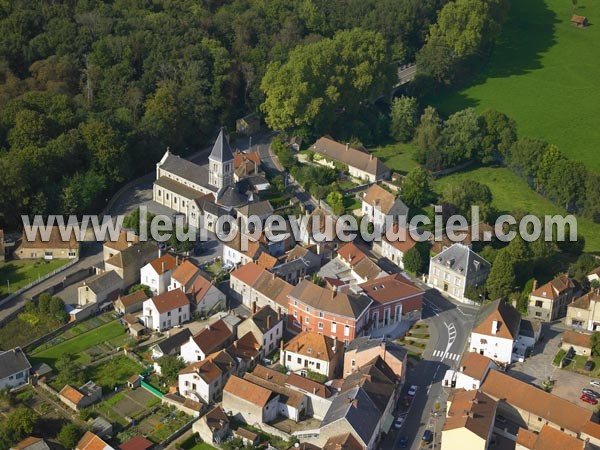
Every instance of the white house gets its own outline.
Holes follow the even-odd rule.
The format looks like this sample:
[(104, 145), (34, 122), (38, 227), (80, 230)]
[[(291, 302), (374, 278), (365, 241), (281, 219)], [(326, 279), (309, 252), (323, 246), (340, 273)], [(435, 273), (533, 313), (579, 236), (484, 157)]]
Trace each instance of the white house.
[(147, 328), (162, 331), (181, 324), (191, 319), (190, 309), (190, 305), (187, 295), (180, 290), (174, 290), (160, 294), (145, 301), (143, 305), (143, 312), (142, 321)]
[(178, 259), (172, 255), (166, 254), (155, 259), (141, 268), (140, 275), (141, 283), (148, 286), (150, 288), (154, 295), (161, 294), (167, 291), (169, 286), (171, 283), (171, 277), (178, 265)]
[(369, 221), (373, 224), (375, 230), (382, 231), (386, 231), (386, 217), (389, 216), (388, 225), (397, 222), (399, 216), (408, 216), (408, 207), (398, 198), (395, 195), (376, 184), (372, 184), (363, 194), (361, 199), (362, 203), (361, 209), (363, 216), (369, 217)]
[(235, 374), (237, 367), (237, 363), (224, 349), (217, 353), (210, 355), (209, 358), (198, 361), (191, 364), (179, 372), (178, 382), (180, 395), (190, 399), (208, 404), (215, 402), (222, 395), (222, 390), (230, 375)]
[(343, 363), (343, 345), (330, 337), (316, 333), (305, 331), (292, 338), (283, 349), (281, 353), (281, 364), (289, 371), (305, 375), (308, 370), (319, 373), (333, 379)]
[[(384, 234), (381, 240), (380, 246), (374, 245), (373, 250), (379, 253), (383, 256), (402, 269), (404, 268), (403, 258), (405, 253), (416, 245), (416, 241), (412, 239), (409, 230), (403, 229), (396, 225), (394, 225), (390, 236), (397, 236), (399, 237), (390, 239)], [(379, 249), (380, 247), (380, 251), (376, 251)]]
[(18, 347), (13, 349), (0, 353), (0, 390), (13, 389), (27, 383), (28, 382), (31, 369), (31, 366), (24, 352)]
[(483, 380), (489, 371), (497, 369), (497, 367), (492, 360), (478, 353), (472, 352), (468, 352), (464, 354), (462, 359), (456, 370), (447, 370), (443, 382), (443, 386), (454, 389), (475, 390), (479, 389)]
[(469, 348), (471, 352), (476, 352), (491, 359), (499, 365), (507, 365), (511, 363), (513, 359), (513, 349), (519, 334), (521, 319), (520, 313), (514, 308), (503, 300), (499, 299), (484, 306), (480, 309), (475, 326), (471, 332)]
[(224, 320), (222, 319), (208, 325), (181, 346), (181, 356), (184, 361), (189, 364), (206, 359), (207, 356), (219, 350), (224, 348), (235, 340), (235, 334)]
[(188, 292), (189, 289), (192, 285), (196, 277), (200, 275), (200, 269), (194, 264), (190, 260), (186, 260), (176, 267), (171, 276), (171, 281), (168, 290), (180, 289), (184, 292)]

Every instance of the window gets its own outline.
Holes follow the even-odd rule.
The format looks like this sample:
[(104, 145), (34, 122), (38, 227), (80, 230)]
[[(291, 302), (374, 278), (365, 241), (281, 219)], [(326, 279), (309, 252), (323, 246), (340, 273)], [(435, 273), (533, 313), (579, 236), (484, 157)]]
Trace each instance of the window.
[(319, 322), (318, 324), (318, 328), (321, 329), (325, 328), (324, 327), (324, 326), (323, 322)]
[(157, 194), (159, 198), (160, 197), (162, 196), (162, 191), (161, 190), (157, 190)]
[(538, 299), (535, 303), (536, 308), (537, 307), (541, 307), (539, 308), (543, 307), (543, 301), (539, 300)]
[(178, 312), (181, 312), (182, 310), (182, 309), (180, 306), (178, 309)]
[(316, 369), (319, 370), (320, 370), (320, 367), (321, 365), (318, 361), (316, 364)]
[(353, 358), (351, 361), (351, 366), (354, 367), (356, 366), (356, 362)]
[(305, 319), (305, 323), (308, 324), (310, 323), (310, 321), (309, 317), (306, 317)]
[(337, 326), (336, 322), (332, 322), (331, 327), (331, 331), (332, 333), (336, 333), (337, 331)]
[(297, 315), (297, 311), (294, 310), (293, 313), (293, 317), (295, 317), (296, 319)]
[(310, 312), (310, 310), (308, 306), (306, 308), (306, 312)]
[(168, 318), (169, 317), (171, 316), (171, 312), (169, 311), (167, 314)]
[(173, 203), (176, 204), (177, 202), (177, 197), (174, 197), (173, 199)]
[(302, 362), (301, 358), (299, 356), (297, 359), (297, 364), (301, 364)]
[(344, 332), (344, 336), (349, 336), (350, 334), (350, 327), (349, 325), (345, 325)]
[(319, 317), (322, 318), (324, 317), (323, 311), (322, 313), (320, 310), (319, 315)]

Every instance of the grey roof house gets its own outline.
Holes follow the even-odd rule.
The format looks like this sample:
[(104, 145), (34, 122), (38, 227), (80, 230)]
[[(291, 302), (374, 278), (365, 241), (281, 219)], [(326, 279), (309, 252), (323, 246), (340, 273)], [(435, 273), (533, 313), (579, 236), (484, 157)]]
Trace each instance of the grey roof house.
[(31, 370), (31, 366), (24, 352), (18, 347), (1, 353), (0, 354), (0, 390), (13, 389), (27, 383), (28, 381)]

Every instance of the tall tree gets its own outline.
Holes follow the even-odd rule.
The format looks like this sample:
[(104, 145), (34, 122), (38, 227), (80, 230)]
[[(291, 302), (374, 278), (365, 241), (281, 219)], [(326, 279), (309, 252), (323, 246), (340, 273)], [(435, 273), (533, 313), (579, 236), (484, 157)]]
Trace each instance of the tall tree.
[(391, 122), (390, 127), (391, 134), (397, 141), (406, 142), (411, 140), (419, 123), (418, 109), (419, 110), (418, 104), (416, 99), (412, 97), (402, 96), (393, 100), (390, 113)]

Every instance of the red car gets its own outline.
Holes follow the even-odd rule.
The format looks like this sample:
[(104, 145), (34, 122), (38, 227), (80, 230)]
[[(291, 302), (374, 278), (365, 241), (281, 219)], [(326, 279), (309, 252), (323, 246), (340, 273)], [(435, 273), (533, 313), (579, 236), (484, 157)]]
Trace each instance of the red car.
[(594, 405), (598, 404), (598, 400), (592, 397), (585, 394), (582, 394), (580, 397), (581, 400), (592, 405)]

